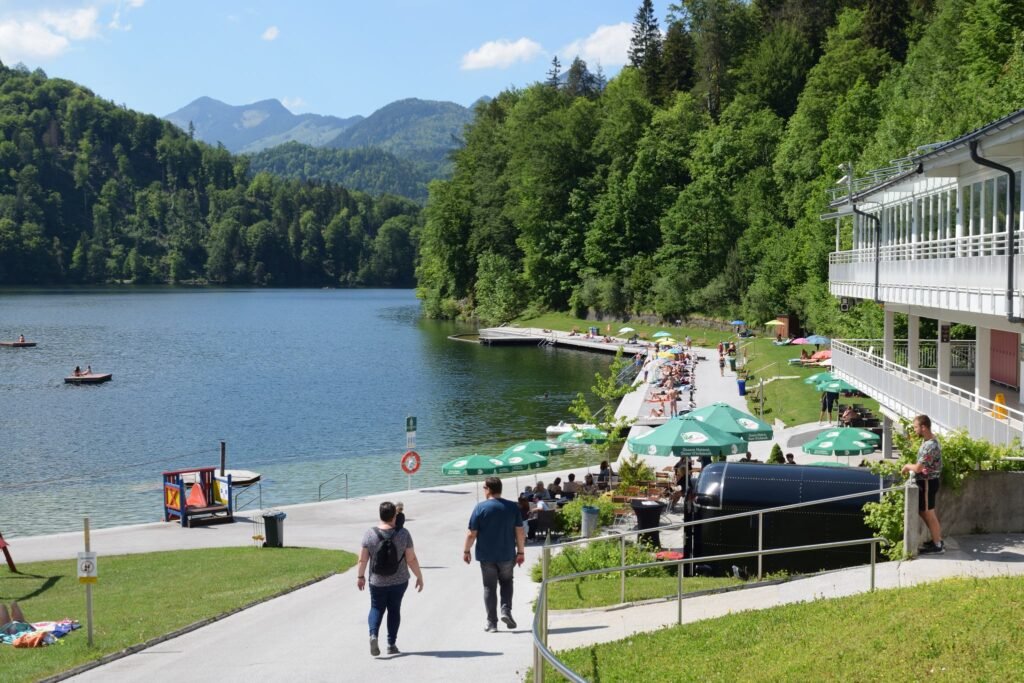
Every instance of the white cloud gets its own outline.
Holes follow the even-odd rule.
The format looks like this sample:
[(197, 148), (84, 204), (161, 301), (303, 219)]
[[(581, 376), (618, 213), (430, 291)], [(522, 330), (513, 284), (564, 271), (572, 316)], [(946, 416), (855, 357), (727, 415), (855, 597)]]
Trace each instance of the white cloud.
[(461, 69), (466, 70), (497, 68), (506, 68), (517, 62), (528, 62), (543, 52), (542, 46), (533, 40), (523, 37), (514, 42), (503, 39), (486, 42), (478, 48), (463, 55)]
[(144, 4), (146, 0), (127, 0), (126, 5), (131, 8), (141, 8)]
[(295, 97), (285, 97), (281, 98), (281, 103), (289, 110), (293, 113), (295, 113), (299, 110), (305, 108), (307, 102), (301, 97), (297, 96)]
[(0, 60), (7, 64), (12, 64), (23, 60), (52, 59), (62, 54), (68, 49), (70, 42), (67, 38), (56, 33), (40, 23), (33, 21), (20, 22), (16, 20), (5, 19), (0, 21)]
[(261, 36), (262, 39), (266, 41), (272, 41), (276, 39), (279, 35), (279, 31), (278, 27), (272, 25), (265, 30)]
[(39, 13), (39, 18), (42, 23), (52, 29), (57, 33), (73, 40), (78, 40), (97, 37), (99, 33), (97, 22), (98, 12), (97, 7), (87, 7), (82, 9), (59, 11), (45, 10)]
[(599, 26), (595, 31), (585, 38), (577, 40), (562, 48), (559, 54), (563, 56), (563, 62), (567, 63), (578, 55), (582, 59), (592, 66), (596, 63), (606, 66), (620, 66), (626, 64), (628, 57), (628, 49), (632, 34), (632, 25), (626, 22), (617, 24)]

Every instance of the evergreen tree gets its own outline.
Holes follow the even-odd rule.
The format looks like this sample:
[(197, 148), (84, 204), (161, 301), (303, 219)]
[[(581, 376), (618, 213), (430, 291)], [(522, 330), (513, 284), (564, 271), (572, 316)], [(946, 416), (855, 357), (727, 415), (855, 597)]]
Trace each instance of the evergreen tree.
[(670, 23), (667, 30), (663, 45), (662, 68), (662, 81), (666, 92), (689, 91), (695, 85), (695, 69), (694, 46), (693, 40), (683, 22), (677, 20)]
[(546, 85), (557, 90), (560, 86), (561, 64), (556, 54), (552, 59), (550, 68), (547, 73), (548, 78), (545, 82)]
[(865, 4), (865, 12), (864, 27), (865, 38), (869, 45), (884, 50), (897, 62), (902, 62), (906, 56), (908, 41), (906, 33), (909, 16), (909, 9), (907, 0), (867, 0)]
[(577, 55), (571, 64), (569, 69), (566, 74), (566, 79), (564, 90), (568, 93), (570, 97), (594, 97), (599, 91), (596, 77), (588, 70), (586, 62)]
[(648, 97), (660, 102), (661, 85), (662, 37), (654, 11), (652, 0), (643, 0), (634, 18), (632, 35), (628, 52), (630, 64), (641, 72)]

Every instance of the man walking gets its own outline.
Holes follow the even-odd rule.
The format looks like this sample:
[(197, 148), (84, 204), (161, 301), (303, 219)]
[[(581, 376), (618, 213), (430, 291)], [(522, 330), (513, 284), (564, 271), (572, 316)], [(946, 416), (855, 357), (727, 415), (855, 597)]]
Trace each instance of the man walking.
[(484, 601), (487, 615), (486, 632), (496, 632), (498, 617), (497, 608), (498, 596), (497, 592), (500, 587), (501, 621), (511, 630), (517, 626), (511, 612), (513, 589), (513, 569), (515, 565), (522, 566), (525, 558), (525, 536), (520, 512), (516, 503), (501, 498), (502, 482), (498, 477), (488, 477), (484, 483), (486, 499), (475, 507), (470, 518), (463, 556), (465, 563), (470, 564), (473, 544), (476, 543), (476, 560), (480, 563), (484, 589)]
[(394, 503), (385, 501), (379, 505), (380, 523), (365, 533), (358, 565), (357, 587), (361, 592), (366, 586), (366, 567), (370, 563), (370, 587), (371, 607), (368, 615), (370, 654), (375, 657), (379, 655), (378, 634), (386, 612), (387, 618), (387, 654), (400, 654), (396, 642), (401, 619), (401, 603), (409, 583), (410, 571), (416, 576), (416, 589), (421, 592), (423, 588), (423, 579), (411, 536), (406, 529), (395, 529), (396, 507)]
[(923, 439), (917, 455), (917, 462), (905, 464), (902, 469), (902, 473), (914, 472), (919, 491), (918, 506), (919, 515), (928, 527), (932, 540), (925, 543), (918, 549), (918, 554), (942, 554), (945, 550), (940, 524), (935, 509), (936, 496), (939, 489), (942, 466), (941, 447), (931, 430), (931, 422), (929, 416), (921, 414), (914, 418), (913, 427), (916, 434)]

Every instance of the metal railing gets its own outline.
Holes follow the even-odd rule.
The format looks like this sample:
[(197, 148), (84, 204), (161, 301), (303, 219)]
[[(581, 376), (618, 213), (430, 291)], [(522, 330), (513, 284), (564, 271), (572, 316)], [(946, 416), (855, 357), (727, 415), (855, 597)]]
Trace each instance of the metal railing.
[[(877, 256), (880, 261), (899, 261), (988, 256), (1005, 256), (1008, 242), (1008, 231), (1003, 231), (957, 237), (924, 240), (913, 242), (894, 244), (883, 244), (878, 248)], [(876, 250), (873, 244), (859, 248), (829, 253), (829, 265), (840, 264), (874, 262), (876, 258)], [(1018, 231), (1014, 244), (1014, 254), (1021, 254), (1021, 231)]]
[[(318, 501), (324, 500), (324, 486), (343, 477), (344, 479), (343, 487), (344, 491), (344, 496), (347, 500), (349, 497), (349, 490), (348, 473), (342, 473), (328, 479), (320, 483), (318, 487)], [(327, 495), (331, 495), (342, 490), (342, 485), (337, 485), (333, 488), (328, 490)]]
[[(763, 545), (763, 518), (766, 514), (877, 495), (880, 501), (883, 494), (906, 490), (907, 483), (894, 486), (805, 502), (644, 529), (638, 529), (597, 537), (585, 538), (554, 545), (546, 544), (542, 550), (542, 581), (533, 623), (532, 635), (534, 642), (534, 681), (544, 681), (544, 661), (548, 662), (570, 681), (585, 681), (560, 661), (547, 645), (548, 619), (547, 586), (553, 583), (602, 574), (619, 572), (620, 576), (620, 604), (625, 602), (625, 588), (626, 572), (657, 567), (677, 566), (677, 623), (682, 624), (682, 597), (683, 565), (758, 557), (758, 580), (763, 579), (763, 556), (778, 555), (794, 552), (804, 552), (870, 544), (870, 590), (875, 590), (876, 546), (880, 543), (887, 543), (886, 539), (877, 537), (782, 548), (765, 549)], [(758, 516), (758, 547), (756, 551), (650, 562), (633, 565), (625, 565), (626, 537), (656, 532), (678, 530), (718, 522), (753, 517)], [(590, 570), (552, 577), (548, 576), (551, 550), (609, 540), (620, 540), (620, 566)]]
[[(262, 497), (262, 491), (261, 482), (256, 482), (256, 484), (240, 488), (240, 490), (235, 494), (233, 510), (237, 512), (247, 507), (254, 502), (258, 502), (257, 509), (263, 510)], [(243, 500), (242, 498), (244, 494), (249, 494), (247, 498)]]
[(1011, 443), (1014, 438), (1019, 438), (1024, 421), (1024, 413), (1000, 403), (885, 359), (876, 355), (875, 340), (832, 340), (833, 374), (849, 382), (877, 400), (885, 407), (908, 418), (924, 412), (946, 430), (966, 428), (976, 438), (984, 438), (994, 443)]
[[(950, 340), (951, 367), (952, 372), (965, 373), (969, 374), (974, 371), (976, 359), (976, 343), (972, 340)], [(938, 340), (932, 339), (920, 339), (918, 349), (918, 369), (936, 369), (938, 365)], [(862, 351), (881, 357), (884, 351), (885, 343), (883, 339), (844, 339), (843, 342), (856, 347)], [(893, 339), (893, 362), (909, 368), (909, 342), (905, 339)]]

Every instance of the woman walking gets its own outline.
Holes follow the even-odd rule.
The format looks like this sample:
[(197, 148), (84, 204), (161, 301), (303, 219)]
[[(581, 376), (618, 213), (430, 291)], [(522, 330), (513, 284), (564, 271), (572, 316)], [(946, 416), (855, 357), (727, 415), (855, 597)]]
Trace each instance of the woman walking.
[(371, 656), (379, 656), (378, 634), (386, 612), (387, 618), (387, 654), (399, 654), (396, 642), (401, 619), (401, 603), (408, 586), (410, 571), (416, 576), (416, 588), (420, 593), (423, 588), (423, 579), (411, 536), (407, 529), (395, 529), (396, 507), (394, 503), (385, 501), (379, 505), (380, 523), (364, 534), (358, 568), (357, 587), (361, 592), (367, 584), (366, 570), (369, 562), (370, 574), (369, 581), (371, 603), (368, 618)]

